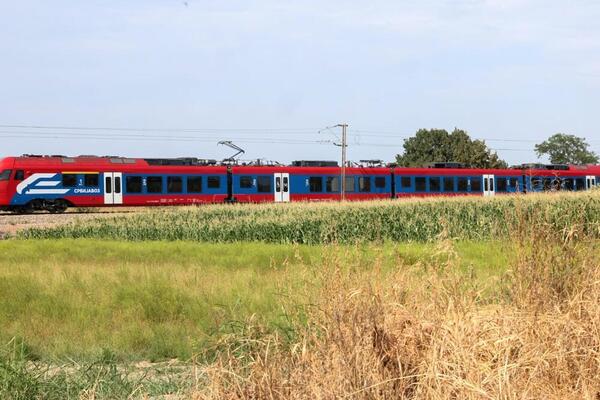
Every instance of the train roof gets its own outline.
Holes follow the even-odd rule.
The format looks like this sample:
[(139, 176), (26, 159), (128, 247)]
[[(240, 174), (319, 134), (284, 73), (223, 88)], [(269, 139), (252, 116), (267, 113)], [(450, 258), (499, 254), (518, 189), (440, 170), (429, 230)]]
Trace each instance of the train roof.
[[(335, 174), (339, 172), (340, 168), (336, 161), (301, 160), (293, 162), (288, 166), (273, 162), (267, 162), (259, 160), (253, 162), (232, 164), (228, 162), (220, 162), (210, 159), (203, 159), (192, 157), (170, 158), (134, 158), (115, 156), (101, 156), (85, 155), (72, 157), (61, 155), (33, 155), (25, 154), (24, 156), (0, 158), (0, 168), (53, 168), (67, 169), (93, 168), (106, 171), (117, 168), (132, 171), (160, 166), (161, 171), (168, 170), (196, 170), (200, 167), (215, 171), (225, 170), (230, 167), (234, 172), (254, 174), (283, 172)], [(524, 164), (506, 169), (491, 169), (467, 168), (457, 163), (432, 163), (420, 168), (400, 167), (392, 165), (384, 166), (380, 163), (373, 163), (378, 160), (363, 160), (362, 164), (357, 164), (347, 167), (348, 173), (359, 173), (368, 170), (370, 174), (386, 174), (391, 167), (399, 174), (454, 175), (463, 175), (485, 173), (501, 175), (530, 174), (554, 176), (558, 173), (566, 175), (580, 175), (584, 173), (592, 175), (600, 175), (600, 165), (564, 165)]]

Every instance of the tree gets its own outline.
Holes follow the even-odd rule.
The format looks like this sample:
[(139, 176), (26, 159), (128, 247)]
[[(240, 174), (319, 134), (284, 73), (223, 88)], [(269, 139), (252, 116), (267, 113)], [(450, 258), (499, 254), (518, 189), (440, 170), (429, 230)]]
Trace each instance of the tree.
[(585, 139), (572, 135), (557, 133), (549, 138), (545, 141), (539, 144), (535, 145), (535, 151), (538, 157), (544, 155), (548, 155), (552, 164), (595, 164), (599, 163), (599, 158), (595, 153), (589, 150), (589, 146)]
[(432, 162), (458, 162), (466, 164), (472, 167), (483, 168), (507, 168), (507, 163), (501, 159), (487, 147), (484, 141), (480, 140), (472, 140), (466, 132), (455, 128), (452, 133), (439, 129), (419, 129), (414, 136), (404, 141), (404, 152), (396, 157), (398, 165), (409, 167), (419, 167)]

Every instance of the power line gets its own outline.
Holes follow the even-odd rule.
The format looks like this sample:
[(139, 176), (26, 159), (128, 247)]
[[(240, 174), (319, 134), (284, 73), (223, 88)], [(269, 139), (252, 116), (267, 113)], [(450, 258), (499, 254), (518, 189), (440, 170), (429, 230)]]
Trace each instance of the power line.
[[(196, 133), (200, 134), (221, 133), (232, 133), (245, 135), (250, 134), (254, 135), (258, 132), (273, 133), (279, 135), (318, 134), (323, 131), (316, 128), (139, 128), (117, 127), (76, 126), (68, 125), (48, 125), (26, 124), (0, 124), (0, 128), (23, 129), (32, 129), (39, 130), (40, 134), (52, 129), (74, 131), (96, 131), (103, 132), (103, 135), (113, 135), (118, 132), (175, 133)], [(407, 139), (415, 135), (400, 134), (396, 131), (388, 130), (354, 129), (348, 129), (349, 134), (356, 137), (390, 138), (403, 139)], [(478, 140), (482, 140), (490, 142), (523, 143), (538, 143), (545, 139), (525, 139), (503, 138), (473, 138)], [(586, 140), (589, 142), (600, 142), (600, 140)], [(181, 138), (195, 138), (195, 136), (187, 136)], [(66, 132), (61, 133), (65, 135), (70, 134)], [(144, 135), (139, 135), (139, 137), (147, 137)]]
[(49, 129), (72, 130), (95, 131), (140, 132), (170, 132), (191, 133), (195, 132), (199, 133), (222, 132), (262, 132), (264, 131), (295, 134), (299, 132), (317, 132), (318, 128), (136, 128), (114, 127), (102, 127), (80, 126), (60, 126), (38, 125), (1, 124), (0, 123), (0, 128), (36, 129)]
[[(192, 142), (209, 143), (217, 142), (223, 138), (217, 137), (174, 137), (134, 135), (114, 136), (97, 135), (53, 132), (43, 135), (33, 132), (17, 132), (17, 134), (5, 131), (0, 131), (0, 138), (13, 138), (17, 139), (26, 137), (32, 139), (65, 139), (72, 140), (117, 141), (175, 142), (194, 143)], [(285, 139), (266, 137), (255, 137), (253, 138), (229, 138), (238, 142), (252, 144), (275, 144), (298, 145), (322, 145), (331, 143), (319, 140)], [(377, 143), (363, 142), (354, 144), (351, 146), (360, 147), (399, 148), (403, 147), (403, 144), (395, 143)], [(527, 152), (532, 150), (525, 149), (495, 148), (491, 148), (491, 150), (498, 151), (522, 151)]]

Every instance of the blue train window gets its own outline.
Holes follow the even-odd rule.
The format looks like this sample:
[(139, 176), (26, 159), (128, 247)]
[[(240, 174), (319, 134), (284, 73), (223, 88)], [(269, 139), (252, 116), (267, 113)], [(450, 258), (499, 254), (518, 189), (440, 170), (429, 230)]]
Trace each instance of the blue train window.
[(127, 193), (142, 193), (142, 177), (138, 176), (127, 176), (126, 179), (126, 189)]
[(430, 190), (428, 191), (433, 192), (439, 192), (441, 188), (440, 179), (439, 177), (430, 177), (429, 180)]
[(87, 187), (98, 187), (99, 183), (99, 174), (85, 174), (84, 177), (84, 185)]
[(340, 178), (338, 177), (327, 177), (326, 180), (326, 191), (329, 192), (339, 192), (340, 190)]
[(63, 174), (62, 177), (62, 186), (65, 187), (73, 187), (77, 186), (77, 175), (75, 174)]
[(453, 192), (454, 190), (454, 178), (452, 177), (444, 177), (444, 192)]
[(252, 183), (252, 177), (250, 176), (241, 176), (240, 179), (240, 188), (249, 189), (247, 188), (252, 188), (253, 184)]
[(187, 178), (187, 192), (190, 193), (201, 193), (202, 191), (202, 177), (200, 176), (191, 176)]
[(401, 188), (404, 189), (410, 189), (412, 186), (412, 180), (410, 176), (402, 176), (401, 179)]
[(457, 191), (460, 192), (467, 192), (468, 190), (468, 178), (464, 177), (458, 177), (457, 180)]
[(585, 190), (586, 186), (585, 185), (585, 179), (583, 178), (576, 178), (575, 181), (575, 190), (579, 191), (581, 190)]
[(151, 176), (147, 178), (147, 192), (150, 193), (162, 193), (162, 189), (163, 183), (162, 176)]
[(509, 178), (509, 186), (515, 190), (516, 191), (520, 190), (520, 186), (521, 186), (519, 178)]
[(217, 189), (219, 189), (221, 184), (219, 176), (209, 176), (207, 182), (207, 184), (208, 188)]
[(271, 192), (271, 177), (269, 176), (261, 176), (257, 177), (257, 191), (261, 193), (267, 193)]
[(362, 192), (370, 192), (371, 190), (371, 181), (370, 177), (359, 177), (359, 191)]
[(345, 182), (346, 180), (345, 191), (348, 192), (353, 192), (356, 190), (355, 185), (355, 180), (353, 176), (348, 176), (350, 177), (346, 177)]
[(497, 192), (507, 192), (508, 188), (508, 179), (503, 177), (499, 178), (497, 178), (496, 189)]
[(312, 192), (322, 192), (323, 188), (322, 177), (309, 177), (309, 191)]
[(424, 177), (416, 177), (415, 180), (415, 191), (418, 192), (425, 192), (426, 190), (426, 178)]
[(375, 177), (375, 187), (378, 188), (385, 188), (386, 186), (386, 178), (384, 177)]
[(170, 193), (182, 193), (183, 191), (183, 181), (182, 177), (178, 176), (170, 176), (168, 177), (167, 178), (167, 192)]
[(481, 179), (479, 178), (471, 178), (471, 191), (474, 192), (481, 192), (482, 190), (481, 183)]

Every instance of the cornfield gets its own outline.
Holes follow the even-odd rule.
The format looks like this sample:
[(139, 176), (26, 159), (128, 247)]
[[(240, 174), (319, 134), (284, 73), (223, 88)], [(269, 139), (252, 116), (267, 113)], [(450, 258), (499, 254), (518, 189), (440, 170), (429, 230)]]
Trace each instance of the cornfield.
[(152, 240), (183, 240), (222, 243), (248, 241), (258, 241), (270, 243), (324, 244), (331, 243), (344, 244), (383, 241), (434, 241), (441, 235), (462, 240), (484, 240), (508, 237), (510, 223), (517, 220), (533, 225), (548, 224), (559, 230), (568, 230), (575, 218), (581, 219), (586, 233), (592, 237), (600, 237), (600, 192), (574, 194), (548, 194), (486, 198), (446, 198), (354, 203), (309, 203), (254, 205), (221, 205), (154, 209), (129, 216), (78, 221), (54, 228), (34, 228), (20, 233), (20, 238), (91, 238), (133, 241)]

